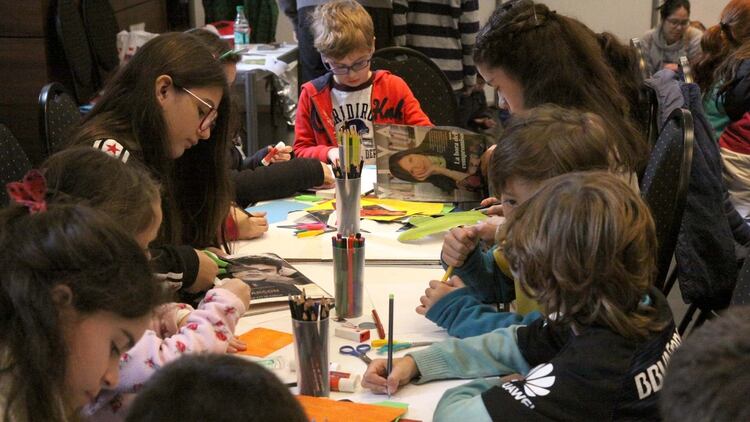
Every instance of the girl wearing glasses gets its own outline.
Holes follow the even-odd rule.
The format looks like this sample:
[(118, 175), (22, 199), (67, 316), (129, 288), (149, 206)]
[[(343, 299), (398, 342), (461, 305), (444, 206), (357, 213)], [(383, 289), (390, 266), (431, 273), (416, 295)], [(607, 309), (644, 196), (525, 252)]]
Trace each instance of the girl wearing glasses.
[(649, 72), (652, 74), (662, 69), (666, 68), (674, 71), (678, 70), (678, 59), (685, 55), (691, 63), (695, 63), (701, 53), (700, 40), (703, 32), (698, 29), (690, 26), (690, 0), (667, 0), (658, 8), (661, 20), (659, 24), (645, 33), (642, 39), (644, 57), (649, 67)]
[(151, 246), (168, 247), (182, 265), (175, 273), (183, 274), (182, 288), (189, 291), (202, 291), (212, 286), (218, 269), (211, 259), (193, 249), (225, 244), (226, 222), (233, 193), (229, 177), (226, 152), (229, 147), (227, 86), (223, 69), (199, 39), (189, 34), (167, 33), (154, 38), (141, 48), (105, 86), (104, 93), (73, 136), (73, 144), (94, 146), (125, 162), (141, 161), (161, 184), (164, 220), (157, 239)]
[(315, 47), (320, 52), (323, 63), (329, 73), (302, 85), (296, 118), (294, 152), (299, 157), (315, 158), (323, 162), (333, 162), (339, 158), (335, 132), (355, 125), (362, 139), (365, 160), (371, 159), (374, 163), (373, 123), (390, 123), (427, 126), (433, 125), (421, 108), (408, 86), (402, 79), (386, 71), (371, 71), (370, 64), (375, 45), (373, 22), (366, 10), (353, 0), (338, 0), (318, 6), (313, 15), (312, 28), (315, 35)]

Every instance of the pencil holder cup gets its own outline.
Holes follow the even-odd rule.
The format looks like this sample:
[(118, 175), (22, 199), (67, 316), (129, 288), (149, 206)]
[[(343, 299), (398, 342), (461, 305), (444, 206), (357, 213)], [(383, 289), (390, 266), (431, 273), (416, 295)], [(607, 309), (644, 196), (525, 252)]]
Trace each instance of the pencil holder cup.
[(335, 309), (336, 313), (339, 318), (356, 318), (362, 316), (363, 312), (363, 291), (365, 256), (365, 251), (364, 244), (357, 241), (352, 242), (347, 238), (343, 238), (338, 241), (343, 245), (334, 245), (333, 250), (334, 275)]
[(359, 233), (360, 221), (360, 202), (361, 178), (336, 178), (336, 210), (338, 233), (344, 236), (352, 235)]
[(295, 357), (297, 364), (297, 383), (299, 394), (317, 397), (328, 397), (330, 392), (328, 365), (328, 338), (329, 318), (319, 320), (307, 321), (292, 319), (295, 353)]

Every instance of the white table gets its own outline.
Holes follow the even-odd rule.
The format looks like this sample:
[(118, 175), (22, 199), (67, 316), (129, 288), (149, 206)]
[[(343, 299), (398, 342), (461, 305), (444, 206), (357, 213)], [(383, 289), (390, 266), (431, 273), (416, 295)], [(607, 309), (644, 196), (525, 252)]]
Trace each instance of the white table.
[[(368, 265), (365, 269), (365, 295), (371, 297), (387, 331), (388, 305), (388, 294), (393, 293), (395, 297), (394, 339), (405, 341), (438, 341), (448, 337), (445, 331), (414, 311), (430, 279), (439, 279), (443, 274), (442, 268), (434, 266), (404, 267), (382, 266)], [(418, 386), (411, 384), (403, 387), (391, 397), (392, 401), (409, 403), (409, 410), (405, 417), (431, 422), (435, 406), (445, 390), (467, 382), (466, 380), (449, 380), (434, 382)], [(246, 317), (239, 321), (236, 331), (239, 335), (255, 327), (264, 327), (292, 333), (291, 320), (288, 310)], [(338, 363), (341, 371), (357, 374), (363, 374), (366, 368), (365, 364), (355, 357), (339, 354), (338, 350), (341, 345), (357, 345), (353, 342), (333, 336), (334, 326), (339, 323), (331, 320), (329, 330), (329, 361)], [(329, 292), (333, 292), (333, 278), (329, 262), (315, 264), (295, 264), (296, 268)], [(331, 392), (330, 398), (338, 400), (346, 398), (356, 402), (370, 403), (386, 400), (387, 396), (374, 394), (360, 387), (356, 393)], [(290, 345), (270, 355), (281, 356), (287, 363), (294, 360), (294, 345)], [(296, 382), (296, 374), (290, 371), (287, 364), (285, 368), (274, 371), (285, 382)], [(366, 297), (364, 318), (350, 321), (370, 320), (369, 313), (371, 305)], [(377, 355), (374, 349), (368, 354), (371, 358), (386, 357)], [(371, 330), (371, 338), (377, 338), (377, 330)], [(395, 357), (403, 356), (407, 351), (394, 353)]]
[(242, 59), (237, 65), (237, 83), (244, 83), (245, 115), (245, 121), (247, 137), (246, 144), (246, 154), (250, 156), (259, 149), (258, 129), (258, 119), (257, 94), (254, 87), (255, 80), (260, 76), (279, 75), (285, 72), (297, 59), (297, 45), (284, 43), (280, 47), (271, 49), (267, 44), (252, 44), (249, 51), (242, 55)]

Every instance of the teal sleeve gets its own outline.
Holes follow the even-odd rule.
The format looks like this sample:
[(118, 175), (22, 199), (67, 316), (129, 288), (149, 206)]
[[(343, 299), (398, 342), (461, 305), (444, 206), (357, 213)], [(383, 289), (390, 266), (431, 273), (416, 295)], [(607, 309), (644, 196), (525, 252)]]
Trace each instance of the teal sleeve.
[(475, 421), (490, 421), (492, 420), (484, 404), (481, 394), (492, 387), (501, 385), (498, 379), (492, 381), (481, 379), (448, 390), (444, 393), (437, 406), (432, 419), (437, 422), (442, 421), (458, 421), (462, 420)]
[(480, 301), (486, 303), (497, 303), (510, 302), (513, 298), (514, 293), (513, 286), (513, 281), (507, 278), (497, 266), (493, 255), (494, 247), (484, 252), (478, 246), (467, 258), (464, 264), (460, 267), (454, 268), (454, 274), (459, 276), (466, 286), (470, 288), (472, 293), (479, 298)]
[(446, 329), (451, 336), (461, 338), (471, 337), (487, 333), (500, 328), (504, 328), (514, 325), (527, 325), (542, 316), (537, 310), (524, 316), (510, 312), (498, 312), (495, 306), (481, 303), (479, 299), (472, 294), (468, 288), (462, 288), (449, 293), (431, 306), (425, 316), (439, 326)]
[(439, 379), (464, 378), (475, 378), (502, 375), (513, 373), (526, 374), (530, 368), (523, 356), (517, 344), (516, 331), (521, 326), (513, 326), (500, 329), (483, 335), (462, 339), (448, 339), (422, 350), (407, 354), (413, 358), (420, 372), (420, 377), (414, 381), (419, 384)]

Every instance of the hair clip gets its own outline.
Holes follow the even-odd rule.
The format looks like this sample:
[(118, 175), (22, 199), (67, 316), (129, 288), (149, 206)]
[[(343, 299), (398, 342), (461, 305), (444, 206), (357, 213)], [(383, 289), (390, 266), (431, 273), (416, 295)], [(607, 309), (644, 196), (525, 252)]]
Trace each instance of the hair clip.
[(39, 170), (33, 169), (28, 172), (21, 181), (15, 182), (11, 182), (6, 185), (6, 189), (11, 199), (15, 202), (28, 208), (30, 214), (46, 211), (47, 207), (45, 197), (47, 189), (46, 182), (43, 175)]

